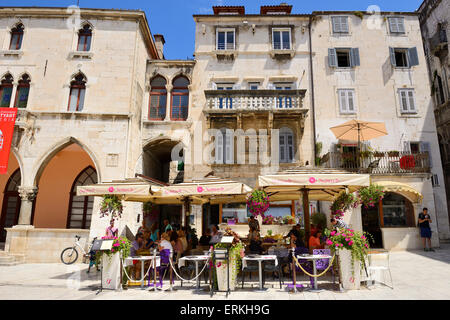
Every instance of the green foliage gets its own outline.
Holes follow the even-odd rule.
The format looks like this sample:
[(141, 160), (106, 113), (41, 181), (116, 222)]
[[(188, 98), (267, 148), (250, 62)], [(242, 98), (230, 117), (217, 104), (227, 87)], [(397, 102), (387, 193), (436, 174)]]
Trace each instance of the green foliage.
[(355, 10), (354, 15), (358, 17), (359, 17), (362, 21), (364, 17), (364, 13), (361, 11), (356, 11)]
[(111, 219), (116, 219), (121, 217), (123, 210), (123, 206), (121, 201), (117, 195), (104, 195), (102, 201), (100, 205), (100, 213), (101, 213), (100, 217), (109, 216), (107, 215), (111, 214)]
[(127, 258), (130, 254), (131, 242), (125, 237), (118, 237), (120, 238), (115, 237), (114, 240), (111, 250), (97, 251), (96, 254), (96, 262), (99, 263), (103, 254), (105, 254), (110, 257), (114, 254), (118, 252), (122, 253), (121, 254), (122, 259), (123, 259)]
[(343, 216), (345, 211), (346, 211), (351, 208), (355, 208), (358, 204), (358, 198), (352, 193), (348, 193), (344, 191), (343, 190), (333, 202), (331, 206), (330, 205), (331, 214), (337, 218), (339, 218)]
[(365, 206), (365, 208), (374, 207), (379, 201), (383, 199), (384, 195), (383, 187), (375, 184), (371, 184), (370, 186), (361, 188), (358, 192), (358, 196), (359, 198), (360, 204)]
[(321, 230), (326, 227), (327, 223), (327, 218), (325, 214), (324, 213), (316, 212), (311, 216), (311, 220), (314, 225), (315, 225)]

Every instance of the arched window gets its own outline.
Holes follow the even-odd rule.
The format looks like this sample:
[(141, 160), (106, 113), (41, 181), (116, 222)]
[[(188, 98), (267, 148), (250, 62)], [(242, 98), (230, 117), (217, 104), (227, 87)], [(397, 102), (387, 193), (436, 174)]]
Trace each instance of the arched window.
[(189, 93), (188, 86), (190, 81), (186, 77), (182, 76), (177, 76), (173, 81), (173, 86), (171, 102), (171, 120), (186, 120), (188, 115)]
[(5, 228), (8, 228), (18, 224), (19, 213), (20, 209), (21, 199), (19, 195), (18, 189), (21, 184), (21, 176), (20, 169), (17, 169), (11, 176), (8, 181), (5, 188), (4, 192), (3, 203), (0, 222), (0, 242), (4, 242), (6, 238), (6, 233)]
[(30, 88), (30, 79), (28, 75), (24, 74), (21, 78), (18, 83), (15, 100), (14, 107), (17, 108), (26, 108), (27, 106), (28, 99)]
[(21, 48), (23, 37), (24, 31), (24, 27), (21, 23), (17, 25), (11, 30), (11, 38), (9, 50), (20, 50)]
[(11, 98), (13, 89), (13, 77), (8, 72), (2, 79), (0, 83), (0, 107), (5, 108), (9, 107), (10, 105)]
[(89, 24), (86, 24), (79, 30), (78, 35), (78, 40), (77, 51), (90, 51), (91, 46), (92, 34), (92, 30)]
[(93, 167), (89, 166), (80, 173), (76, 178), (72, 186), (70, 197), (69, 206), (69, 210), (67, 222), (67, 229), (89, 229), (90, 227), (93, 207), (94, 200), (94, 196), (76, 196), (77, 186), (90, 185), (97, 183), (97, 175), (96, 171)]
[(215, 139), (215, 164), (234, 164), (234, 134), (233, 130), (222, 128), (216, 132)]
[(279, 156), (280, 162), (285, 163), (289, 163), (293, 162), (294, 158), (295, 151), (294, 148), (294, 136), (292, 130), (288, 128), (285, 127), (280, 129), (279, 134)]
[(84, 102), (86, 87), (86, 80), (85, 76), (81, 73), (78, 73), (74, 78), (74, 79), (71, 83), (69, 100), (68, 111), (81, 111), (83, 110)]
[(415, 227), (414, 210), (412, 203), (408, 199), (397, 193), (387, 192), (382, 201), (382, 214), (384, 225), (384, 227)]
[(166, 87), (166, 80), (161, 76), (157, 76), (152, 79), (150, 83), (151, 87), (149, 107), (149, 113), (148, 117), (152, 120), (164, 120), (166, 115), (167, 94)]

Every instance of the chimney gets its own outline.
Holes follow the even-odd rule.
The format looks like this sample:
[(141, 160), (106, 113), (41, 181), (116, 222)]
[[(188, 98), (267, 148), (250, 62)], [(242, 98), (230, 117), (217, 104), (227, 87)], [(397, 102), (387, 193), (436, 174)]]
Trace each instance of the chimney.
[(163, 50), (165, 42), (164, 36), (160, 34), (156, 34), (154, 35), (155, 45), (158, 52), (159, 59), (164, 59), (164, 54)]

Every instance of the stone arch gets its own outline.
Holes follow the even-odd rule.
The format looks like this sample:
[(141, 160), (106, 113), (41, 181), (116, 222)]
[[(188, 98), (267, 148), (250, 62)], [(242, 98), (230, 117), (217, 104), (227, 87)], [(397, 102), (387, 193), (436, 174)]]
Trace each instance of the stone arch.
[(156, 78), (157, 77), (161, 77), (166, 81), (166, 85), (169, 84), (171, 84), (171, 82), (167, 75), (166, 75), (159, 73), (155, 73), (151, 75), (150, 76), (148, 82), (148, 84), (150, 87), (151, 90), (150, 82), (151, 84), (152, 80)]
[(170, 80), (171, 81), (167, 83), (170, 83), (172, 86), (174, 80), (179, 77), (184, 77), (188, 79), (190, 85), (192, 84), (192, 80), (191, 76), (187, 74), (187, 73), (182, 70), (180, 70), (176, 72), (176, 73), (171, 76)]
[(66, 82), (67, 83), (70, 85), (70, 84), (75, 78), (77, 76), (81, 74), (84, 78), (86, 83), (90, 82), (89, 81), (88, 78), (84, 72), (79, 69), (77, 71), (71, 74), (69, 78)]
[(94, 25), (90, 22), (91, 21), (85, 20), (81, 22), (79, 28), (82, 29), (85, 25), (89, 25), (89, 28), (90, 26), (92, 32), (93, 32), (95, 28), (94, 29)]
[(73, 137), (68, 137), (57, 143), (52, 146), (45, 154), (41, 156), (37, 162), (40, 165), (34, 169), (32, 174), (33, 180), (33, 186), (38, 186), (39, 180), (46, 166), (57, 153), (72, 144), (76, 144), (80, 146), (89, 156), (95, 165), (97, 172), (97, 177), (99, 182), (101, 182), (101, 170), (100, 163), (97, 157), (93, 151), (83, 143), (77, 139)]
[(25, 175), (24, 172), (24, 167), (22, 159), (19, 154), (14, 147), (11, 147), (11, 151), (15, 157), (18, 163), (21, 175), (21, 180), (23, 183)]

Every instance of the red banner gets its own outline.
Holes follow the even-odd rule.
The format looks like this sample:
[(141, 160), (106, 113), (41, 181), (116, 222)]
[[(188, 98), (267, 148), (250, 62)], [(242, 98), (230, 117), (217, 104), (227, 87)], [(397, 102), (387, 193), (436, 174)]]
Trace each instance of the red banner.
[(7, 173), (10, 150), (14, 129), (15, 122), (17, 114), (17, 108), (0, 108), (0, 174), (5, 174)]

